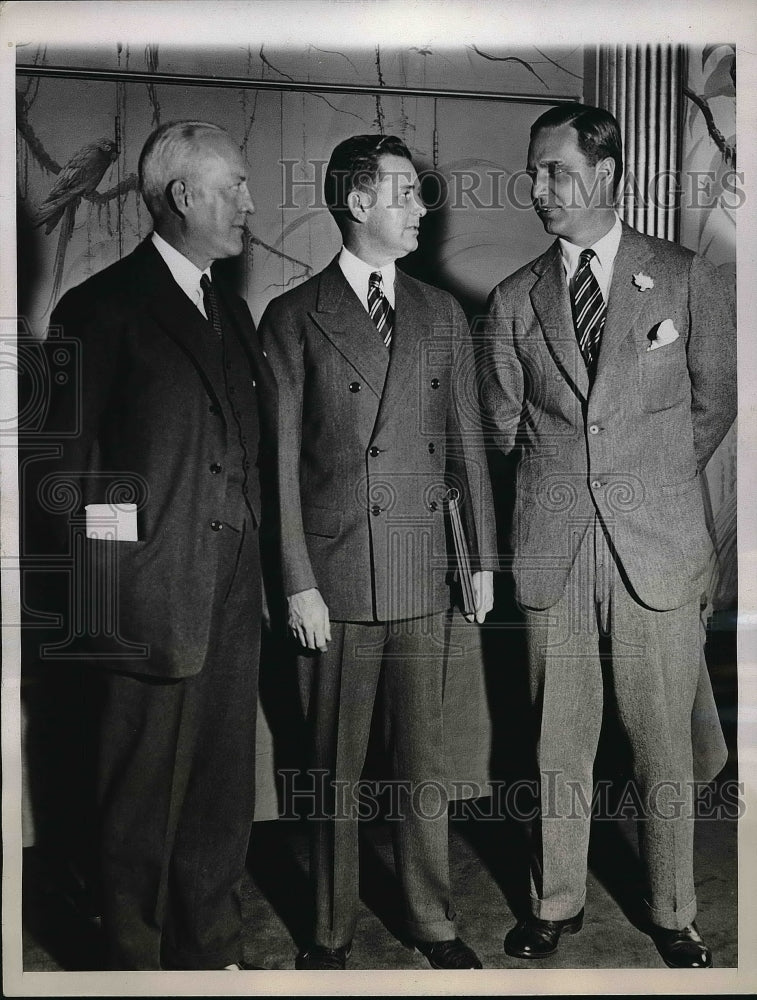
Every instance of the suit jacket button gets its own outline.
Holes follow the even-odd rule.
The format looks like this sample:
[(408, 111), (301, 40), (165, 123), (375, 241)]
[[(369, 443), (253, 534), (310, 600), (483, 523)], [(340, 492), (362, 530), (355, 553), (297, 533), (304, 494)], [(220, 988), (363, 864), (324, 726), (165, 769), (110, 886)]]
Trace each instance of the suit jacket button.
[(591, 486), (593, 490), (598, 490), (602, 487), (602, 483), (598, 480), (595, 480), (591, 482)]
[(435, 453), (435, 444), (431, 441), (428, 445), (428, 451), (431, 455)]
[(210, 522), (210, 528), (214, 531), (218, 531), (222, 530), (223, 526), (222, 522), (216, 519), (215, 519)]
[(590, 434), (594, 435), (598, 434), (600, 429), (596, 424), (592, 424), (591, 426), (590, 424), (589, 430)]
[(436, 501), (431, 501), (429, 504), (429, 509), (433, 512), (434, 512), (438, 509), (438, 505)]
[(256, 380), (253, 379), (251, 383), (253, 388), (257, 387), (256, 386)]
[(373, 505), (375, 506), (372, 506), (371, 511), (372, 515), (376, 516), (380, 514), (381, 512), (381, 507), (377, 505)]
[(209, 470), (211, 474), (215, 475), (219, 474), (222, 470), (222, 466), (218, 463), (213, 463), (209, 466)]
[(380, 450), (379, 448), (375, 446), (371, 446), (369, 450), (369, 455), (372, 457), (376, 457), (380, 454)]
[(440, 380), (437, 378), (433, 378), (430, 383), (432, 389), (438, 389), (440, 385)]
[(211, 415), (219, 416), (221, 411), (219, 407), (212, 403), (209, 407), (209, 411)]
[(360, 391), (362, 387), (360, 382), (351, 382), (349, 385), (349, 389), (352, 393), (356, 393)]

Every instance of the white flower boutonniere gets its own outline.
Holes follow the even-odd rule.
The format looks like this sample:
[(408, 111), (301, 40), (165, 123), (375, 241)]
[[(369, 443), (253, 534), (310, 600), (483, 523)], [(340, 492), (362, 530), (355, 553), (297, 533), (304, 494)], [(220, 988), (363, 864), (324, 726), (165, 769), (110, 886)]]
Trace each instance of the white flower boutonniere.
[(650, 343), (646, 350), (651, 351), (674, 342), (679, 338), (679, 333), (675, 327), (671, 319), (665, 319), (655, 328), (649, 336)]
[(633, 275), (633, 282), (640, 291), (644, 291), (652, 289), (654, 286), (654, 282), (651, 277), (642, 272)]

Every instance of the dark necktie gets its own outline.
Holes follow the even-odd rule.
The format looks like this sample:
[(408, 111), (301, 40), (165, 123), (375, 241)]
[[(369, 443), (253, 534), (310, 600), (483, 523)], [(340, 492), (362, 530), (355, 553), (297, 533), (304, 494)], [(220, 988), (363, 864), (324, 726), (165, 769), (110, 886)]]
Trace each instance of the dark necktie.
[(203, 274), (200, 280), (200, 284), (203, 294), (203, 298), (204, 306), (207, 318), (212, 325), (219, 338), (223, 338), (223, 331), (218, 304), (214, 289), (211, 281), (207, 275)]
[(573, 280), (572, 300), (574, 321), (578, 343), (588, 371), (591, 375), (597, 357), (607, 310), (599, 285), (591, 269), (591, 261), (595, 255), (594, 250), (586, 249), (580, 253), (579, 264)]
[(383, 293), (381, 286), (382, 277), (379, 271), (370, 273), (369, 281), (368, 300), (369, 314), (382, 338), (386, 347), (390, 347), (393, 329), (394, 311)]

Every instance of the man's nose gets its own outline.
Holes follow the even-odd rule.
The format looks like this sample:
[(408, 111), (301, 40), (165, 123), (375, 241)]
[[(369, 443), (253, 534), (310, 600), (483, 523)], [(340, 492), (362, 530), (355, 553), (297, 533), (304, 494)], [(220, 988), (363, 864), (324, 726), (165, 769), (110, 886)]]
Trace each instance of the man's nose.
[(420, 195), (414, 193), (414, 208), (420, 219), (427, 214), (427, 208), (424, 203)]
[(536, 173), (532, 175), (532, 199), (536, 201), (544, 198), (547, 194), (546, 176), (542, 173)]
[(248, 187), (245, 185), (244, 191), (243, 208), (246, 213), (251, 214), (255, 213), (255, 207)]

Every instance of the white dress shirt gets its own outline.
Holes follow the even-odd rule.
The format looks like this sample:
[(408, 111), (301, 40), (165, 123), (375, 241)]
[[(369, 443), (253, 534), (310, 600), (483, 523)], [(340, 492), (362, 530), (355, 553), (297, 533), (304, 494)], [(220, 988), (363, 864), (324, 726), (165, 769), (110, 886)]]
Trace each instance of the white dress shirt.
[(338, 264), (345, 277), (367, 312), (369, 312), (368, 300), (369, 278), (371, 273), (378, 271), (382, 274), (382, 292), (393, 309), (395, 305), (395, 292), (394, 285), (396, 270), (395, 263), (391, 262), (379, 268), (363, 261), (343, 246), (340, 253)]
[[(591, 261), (590, 266), (600, 288), (606, 304), (611, 284), (615, 260), (618, 250), (622, 232), (621, 220), (616, 212), (615, 223), (608, 233), (590, 247), (595, 252), (595, 257)], [(568, 286), (570, 286), (578, 266), (581, 252), (587, 248), (578, 246), (560, 237), (560, 248)]]
[(160, 236), (157, 232), (152, 232), (152, 242), (168, 266), (174, 280), (206, 319), (208, 318), (205, 311), (202, 289), (200, 285), (201, 277), (206, 274), (210, 281), (210, 268), (201, 271), (198, 267)]

